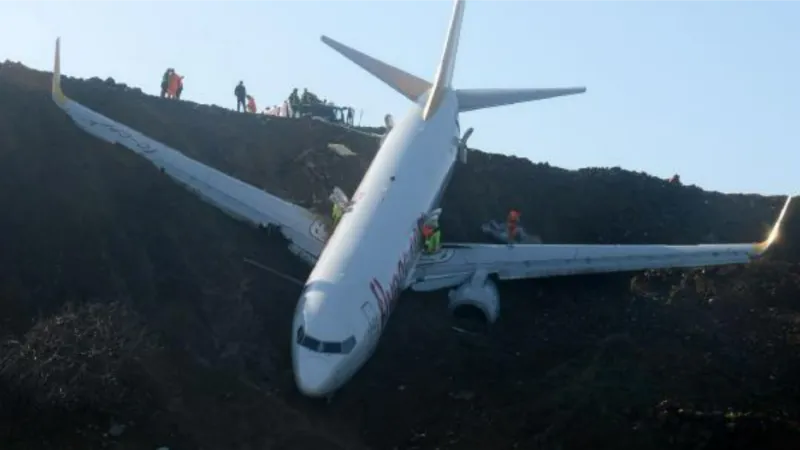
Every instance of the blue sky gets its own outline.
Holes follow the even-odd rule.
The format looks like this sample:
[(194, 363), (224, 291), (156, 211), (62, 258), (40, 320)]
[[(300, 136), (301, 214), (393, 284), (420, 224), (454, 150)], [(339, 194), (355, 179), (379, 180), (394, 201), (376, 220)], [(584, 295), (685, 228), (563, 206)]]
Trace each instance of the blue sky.
[[(469, 144), (482, 150), (516, 155), (562, 167), (617, 166), (665, 177), (679, 172), (684, 182), (723, 192), (797, 193), (800, 179), (795, 175), (800, 164), (800, 32), (800, 2), (488, 1), (468, 2), (454, 81), (458, 87), (550, 87), (584, 85), (589, 91), (583, 95), (463, 114), (462, 125), (477, 128)], [(452, 6), (450, 1), (294, 1), (175, 1), (0, 2), (0, 60), (11, 59), (41, 70), (51, 70), (54, 38), (62, 36), (62, 71), (74, 77), (108, 76), (156, 95), (163, 70), (169, 65), (185, 76), (185, 99), (234, 107), (233, 86), (242, 78), (260, 108), (282, 101), (294, 86), (305, 87), (339, 104), (350, 104), (364, 111), (362, 124), (379, 124), (386, 111), (398, 116), (409, 108), (406, 100), (318, 41), (322, 33), (429, 80), (436, 68)]]

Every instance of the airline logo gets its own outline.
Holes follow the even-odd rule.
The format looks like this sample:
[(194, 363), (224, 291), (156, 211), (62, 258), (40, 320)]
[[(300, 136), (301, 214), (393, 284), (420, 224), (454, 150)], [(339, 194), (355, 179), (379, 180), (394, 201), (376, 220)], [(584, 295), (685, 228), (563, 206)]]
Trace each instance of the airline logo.
[(407, 278), (413, 267), (415, 257), (421, 249), (422, 240), (421, 229), (425, 219), (425, 213), (417, 221), (411, 236), (408, 247), (403, 253), (398, 261), (396, 269), (389, 282), (388, 289), (384, 288), (378, 279), (373, 277), (370, 283), (370, 289), (375, 297), (379, 306), (381, 319), (381, 327), (383, 328), (386, 324), (390, 315), (403, 288), (402, 284)]

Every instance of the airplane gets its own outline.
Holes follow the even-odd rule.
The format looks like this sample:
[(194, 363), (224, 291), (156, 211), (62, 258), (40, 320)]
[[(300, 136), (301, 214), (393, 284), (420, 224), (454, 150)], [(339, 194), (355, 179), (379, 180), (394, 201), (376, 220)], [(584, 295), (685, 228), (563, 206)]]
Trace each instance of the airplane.
[(433, 254), (424, 253), (421, 225), (438, 219), (440, 202), (456, 165), (467, 163), (467, 133), (461, 136), (459, 113), (586, 92), (584, 87), (536, 89), (456, 89), (452, 82), (466, 1), (455, 0), (443, 52), (432, 83), (371, 57), (323, 35), (320, 40), (413, 102), (408, 112), (396, 125), (390, 117), (377, 153), (351, 199), (338, 189), (330, 196), (345, 212), (332, 231), (321, 216), (191, 159), (177, 151), (66, 97), (61, 88), (60, 61), (60, 37), (56, 42), (52, 89), (53, 100), (78, 126), (99, 139), (118, 144), (153, 162), (160, 170), (228, 214), (257, 226), (278, 229), (287, 240), (289, 249), (312, 267), (296, 305), (291, 338), (292, 363), (296, 388), (307, 397), (329, 398), (355, 375), (373, 354), (402, 292), (448, 290), (450, 311), (465, 305), (477, 307), (491, 325), (500, 314), (499, 281), (582, 274), (746, 263), (763, 254), (776, 239), (791, 198), (787, 199), (769, 236), (760, 243), (679, 245), (630, 245), (445, 243)]

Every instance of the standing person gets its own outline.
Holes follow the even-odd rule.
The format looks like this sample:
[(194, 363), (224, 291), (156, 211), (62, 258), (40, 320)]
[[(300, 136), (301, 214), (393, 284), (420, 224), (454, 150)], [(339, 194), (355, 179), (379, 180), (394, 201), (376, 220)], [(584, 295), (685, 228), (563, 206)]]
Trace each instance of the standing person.
[(290, 107), (289, 117), (296, 117), (294, 112), (300, 103), (300, 99), (297, 88), (294, 88), (290, 94), (288, 98), (288, 102)]
[(170, 76), (173, 70), (172, 68), (168, 68), (164, 73), (162, 77), (161, 86), (161, 91), (160, 95), (161, 99), (166, 97), (169, 85)]
[(236, 87), (234, 93), (237, 99), (237, 112), (241, 111), (245, 112), (247, 111), (246, 106), (245, 100), (247, 95), (245, 86), (241, 80)]
[(178, 91), (183, 83), (183, 77), (175, 73), (175, 68), (169, 75), (169, 86), (167, 89), (167, 97), (176, 99), (180, 97)]
[(422, 233), (424, 240), (424, 252), (430, 254), (438, 252), (440, 248), (441, 233), (438, 224), (438, 220), (437, 222), (424, 224), (422, 228)]
[(183, 89), (183, 82), (184, 76), (178, 76), (177, 83), (177, 88), (175, 94), (175, 98), (179, 100), (180, 100)]
[(517, 210), (512, 209), (508, 214), (507, 223), (507, 235), (508, 245), (511, 246), (517, 239), (517, 231), (520, 214)]
[(256, 113), (257, 109), (256, 104), (254, 98), (250, 95), (246, 95), (247, 103), (247, 110), (252, 113)]
[(334, 228), (338, 225), (338, 223), (342, 217), (344, 212), (342, 207), (337, 203), (334, 202), (333, 206), (332, 215), (333, 224)]

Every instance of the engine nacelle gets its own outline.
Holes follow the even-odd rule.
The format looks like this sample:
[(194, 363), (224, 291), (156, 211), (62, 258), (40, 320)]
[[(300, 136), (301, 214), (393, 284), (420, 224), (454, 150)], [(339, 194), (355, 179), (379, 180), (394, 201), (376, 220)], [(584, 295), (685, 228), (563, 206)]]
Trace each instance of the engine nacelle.
[(451, 313), (455, 313), (458, 308), (465, 306), (475, 308), (480, 311), (483, 315), (487, 325), (493, 324), (499, 316), (500, 308), (500, 304), (499, 293), (495, 283), (489, 278), (486, 271), (481, 270), (475, 272), (469, 280), (457, 288), (449, 291), (449, 306)]

